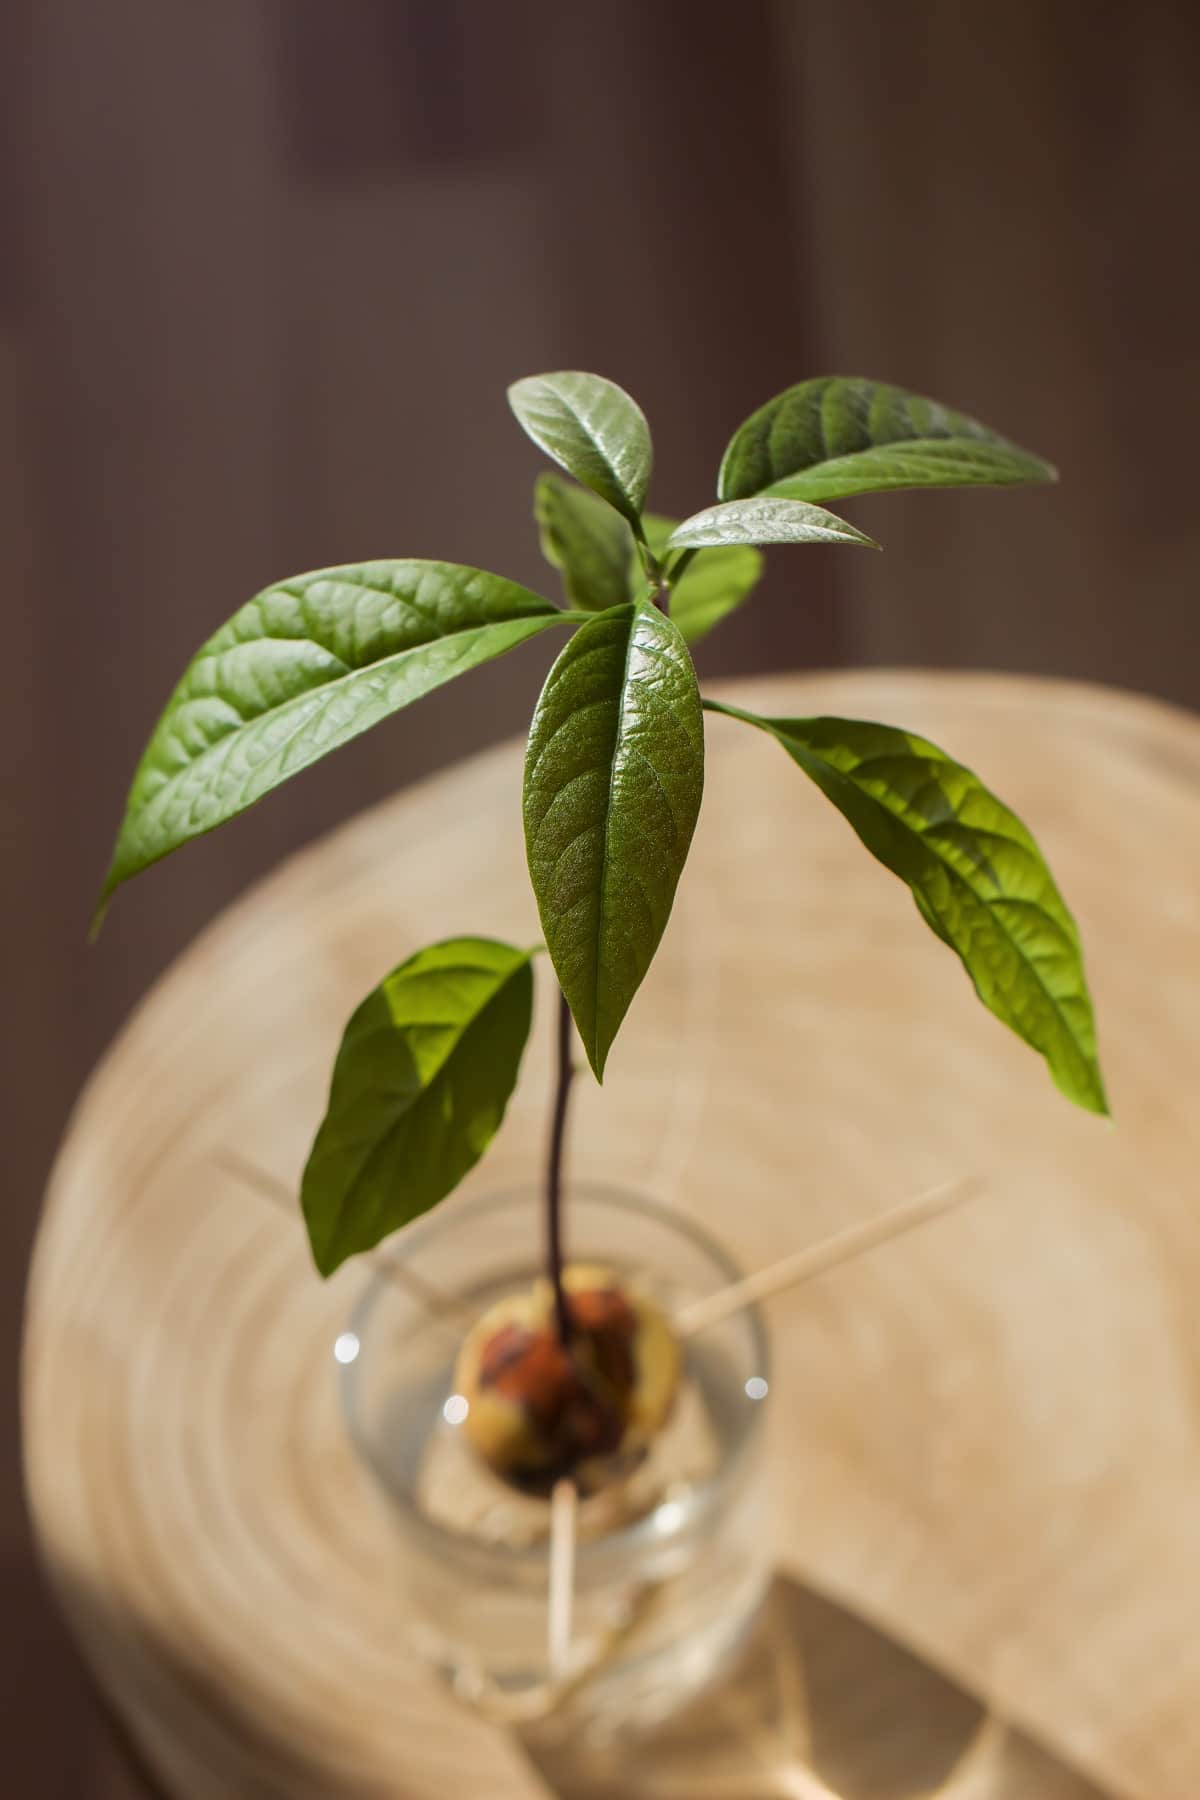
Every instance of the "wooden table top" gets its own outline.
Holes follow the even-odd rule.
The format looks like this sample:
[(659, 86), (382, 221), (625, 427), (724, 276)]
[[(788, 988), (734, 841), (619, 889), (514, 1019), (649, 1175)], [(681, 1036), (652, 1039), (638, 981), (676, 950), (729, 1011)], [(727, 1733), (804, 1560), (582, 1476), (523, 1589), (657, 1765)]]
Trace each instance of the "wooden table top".
[[(1200, 1194), (1200, 721), (1134, 696), (1025, 679), (872, 672), (729, 683), (727, 696), (764, 713), (873, 716), (922, 731), (974, 768), (1029, 821), (1084, 931), (1116, 1127), (1078, 1113), (1057, 1095), (1039, 1060), (980, 1009), (958, 964), (921, 923), (908, 897), (767, 737), (714, 718), (704, 810), (670, 930), (613, 1055), (604, 1089), (580, 1083), (572, 1167), (667, 1199), (702, 1220), (750, 1267), (959, 1173), (983, 1174), (987, 1195), (953, 1215), (771, 1304), (778, 1367), (771, 1403), (770, 1476), (780, 1574), (754, 1679), (588, 1796), (918, 1795), (1195, 1800), (1200, 1785)], [(452, 1703), (404, 1651), (389, 1519), (344, 1435), (330, 1349), (368, 1272), (350, 1265), (324, 1286), (313, 1276), (298, 1222), (235, 1183), (214, 1159), (234, 1149), (294, 1185), (323, 1102), (332, 1050), (360, 994), (418, 944), (462, 930), (525, 940), (537, 934), (519, 834), (520, 745), (507, 744), (404, 793), (293, 860), (218, 921), (158, 985), (98, 1070), (73, 1120), (53, 1176), (30, 1289), (23, 1373), (30, 1500), (48, 1567), (96, 1675), (174, 1796), (512, 1796), (585, 1792)], [(549, 982), (542, 981), (534, 1043), (504, 1130), (469, 1187), (507, 1186), (539, 1168), (549, 1064)]]

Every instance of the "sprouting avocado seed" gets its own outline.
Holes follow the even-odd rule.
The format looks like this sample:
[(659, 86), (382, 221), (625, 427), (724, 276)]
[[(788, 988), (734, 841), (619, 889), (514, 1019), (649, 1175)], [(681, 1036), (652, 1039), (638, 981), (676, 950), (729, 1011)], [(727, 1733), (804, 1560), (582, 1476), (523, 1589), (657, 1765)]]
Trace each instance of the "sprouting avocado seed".
[(565, 1347), (559, 1339), (550, 1285), (542, 1279), (532, 1289), (498, 1300), (475, 1324), (462, 1347), (456, 1367), (456, 1387), (469, 1405), (462, 1428), (472, 1446), (496, 1474), (526, 1492), (547, 1493), (557, 1479), (569, 1474), (586, 1494), (623, 1477), (635, 1467), (670, 1414), (679, 1382), (682, 1358), (679, 1342), (659, 1307), (604, 1267), (581, 1265), (566, 1269), (563, 1283), (573, 1330)]

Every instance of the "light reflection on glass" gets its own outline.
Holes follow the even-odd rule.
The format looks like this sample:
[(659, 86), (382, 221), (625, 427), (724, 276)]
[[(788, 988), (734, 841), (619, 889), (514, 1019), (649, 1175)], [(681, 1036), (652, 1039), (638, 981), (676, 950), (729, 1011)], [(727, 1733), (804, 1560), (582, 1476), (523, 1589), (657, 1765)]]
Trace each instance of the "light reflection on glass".
[(458, 1394), (452, 1394), (445, 1402), (442, 1409), (444, 1420), (452, 1426), (460, 1425), (467, 1417), (469, 1410), (469, 1403), (465, 1396)]
[(677, 1530), (683, 1521), (685, 1508), (677, 1501), (668, 1501), (659, 1506), (653, 1515), (655, 1530), (665, 1536)]
[(340, 1334), (336, 1339), (334, 1345), (334, 1356), (339, 1364), (346, 1365), (351, 1363), (357, 1358), (360, 1348), (360, 1342), (358, 1337), (355, 1333), (348, 1331)]

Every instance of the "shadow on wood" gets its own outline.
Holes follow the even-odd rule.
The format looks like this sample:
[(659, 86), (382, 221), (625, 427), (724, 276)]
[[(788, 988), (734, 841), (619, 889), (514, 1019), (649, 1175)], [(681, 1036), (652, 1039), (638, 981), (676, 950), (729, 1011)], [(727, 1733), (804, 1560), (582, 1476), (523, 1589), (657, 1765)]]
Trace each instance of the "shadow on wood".
[(789, 1577), (778, 1576), (747, 1648), (726, 1680), (651, 1737), (626, 1747), (530, 1751), (541, 1773), (562, 1800), (745, 1800), (774, 1800), (785, 1793), (799, 1800), (1112, 1800), (1107, 1794), (1023, 1734), (1008, 1727), (971, 1694), (859, 1617)]

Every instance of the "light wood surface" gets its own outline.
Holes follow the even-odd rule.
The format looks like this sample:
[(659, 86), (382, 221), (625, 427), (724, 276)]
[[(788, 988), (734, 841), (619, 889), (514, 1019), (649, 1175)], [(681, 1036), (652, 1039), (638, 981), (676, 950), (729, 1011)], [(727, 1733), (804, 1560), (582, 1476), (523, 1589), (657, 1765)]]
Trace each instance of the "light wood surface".
[[(921, 1793), (1192, 1800), (1200, 1790), (1200, 1658), (1193, 1629), (1200, 1586), (1200, 1130), (1193, 1085), (1200, 1054), (1200, 724), (1148, 700), (1048, 682), (881, 672), (739, 683), (728, 695), (764, 712), (872, 715), (921, 730), (969, 763), (1029, 818), (1084, 929), (1117, 1125), (1113, 1131), (1062, 1102), (1036, 1058), (979, 1008), (959, 967), (841, 821), (765, 736), (713, 719), (705, 808), (671, 928), (612, 1059), (604, 1090), (581, 1086), (571, 1153), (576, 1170), (642, 1187), (700, 1217), (751, 1268), (950, 1177), (981, 1172), (989, 1191), (968, 1207), (772, 1303), (776, 1343), (770, 1471), (781, 1578), (758, 1654), (791, 1698), (748, 1676), (704, 1715), (707, 1789), (681, 1769), (697, 1731), (585, 1791), (653, 1796), (793, 1794), (888, 1800)], [(311, 1273), (300, 1229), (213, 1162), (229, 1146), (291, 1180), (302, 1164), (343, 1020), (364, 990), (417, 944), (457, 931), (535, 934), (519, 834), (520, 749), (510, 744), (408, 792), (295, 859), (207, 932), (147, 1000), (92, 1081), (57, 1162), (33, 1272), (24, 1372), (28, 1485), (46, 1560), (92, 1666), (174, 1795), (532, 1796), (565, 1779), (454, 1706), (406, 1656), (387, 1514), (345, 1441), (330, 1351), (365, 1273), (351, 1266), (324, 1287)], [(544, 980), (536, 1037), (510, 1118), (471, 1187), (509, 1184), (539, 1167), (550, 1033)], [(1087, 1773), (1095, 1789), (981, 1713), (981, 1703)], [(948, 1743), (937, 1780), (911, 1763)], [(151, 882), (123, 904), (154, 906)]]

